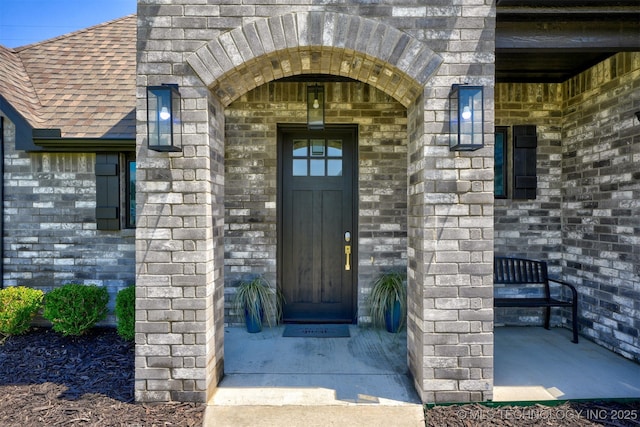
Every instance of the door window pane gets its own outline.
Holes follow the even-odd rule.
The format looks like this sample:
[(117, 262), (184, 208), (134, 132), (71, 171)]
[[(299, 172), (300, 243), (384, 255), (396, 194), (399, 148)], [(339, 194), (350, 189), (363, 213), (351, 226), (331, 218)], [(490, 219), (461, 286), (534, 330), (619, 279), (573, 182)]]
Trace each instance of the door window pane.
[(308, 154), (308, 142), (305, 138), (300, 140), (294, 140), (293, 143), (293, 156), (296, 157), (306, 157)]
[(325, 151), (324, 140), (322, 139), (312, 139), (311, 142), (311, 155), (314, 157), (324, 156), (325, 155)]
[(327, 162), (327, 175), (330, 176), (342, 176), (342, 159), (328, 159)]
[(307, 166), (307, 160), (306, 158), (304, 159), (294, 159), (293, 162), (293, 176), (306, 176), (308, 175)]
[(324, 176), (325, 174), (325, 160), (323, 159), (314, 159), (310, 160), (310, 175), (313, 176)]
[(342, 157), (342, 140), (328, 140), (327, 146), (328, 144), (327, 156), (330, 157)]

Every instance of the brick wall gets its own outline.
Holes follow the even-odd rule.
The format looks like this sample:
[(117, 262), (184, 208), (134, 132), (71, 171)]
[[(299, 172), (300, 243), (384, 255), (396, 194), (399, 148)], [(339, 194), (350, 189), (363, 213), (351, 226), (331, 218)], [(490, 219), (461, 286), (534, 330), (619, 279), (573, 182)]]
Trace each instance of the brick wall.
[[(306, 83), (277, 83), (273, 82), (248, 92), (226, 109), (225, 182), (225, 276), (228, 300), (232, 299), (235, 284), (247, 275), (264, 274), (272, 283), (276, 283), (277, 222), (277, 123), (300, 123), (306, 120)], [(324, 83), (326, 94), (326, 123), (358, 124), (359, 131), (358, 152), (358, 266), (358, 318), (365, 323), (369, 320), (366, 296), (375, 277), (385, 268), (406, 268), (406, 196), (407, 190), (406, 109), (391, 97), (367, 84), (355, 83)], [(225, 322), (231, 323), (239, 321), (226, 309)]]
[(54, 288), (67, 283), (94, 284), (107, 287), (110, 295), (109, 307), (110, 314), (104, 323), (115, 325), (114, 307), (116, 294), (119, 290), (134, 283), (135, 264), (134, 237), (135, 229), (125, 229), (118, 231), (100, 231), (96, 229), (95, 214), (96, 198), (95, 153), (29, 153), (15, 150), (15, 126), (5, 117), (4, 229), (4, 286), (28, 286), (48, 292)]
[(564, 83), (563, 88), (564, 127), (562, 132), (563, 188), (563, 275), (566, 280), (579, 285), (581, 332), (597, 342), (626, 356), (640, 361), (640, 123), (633, 113), (640, 111), (640, 52), (618, 54)]

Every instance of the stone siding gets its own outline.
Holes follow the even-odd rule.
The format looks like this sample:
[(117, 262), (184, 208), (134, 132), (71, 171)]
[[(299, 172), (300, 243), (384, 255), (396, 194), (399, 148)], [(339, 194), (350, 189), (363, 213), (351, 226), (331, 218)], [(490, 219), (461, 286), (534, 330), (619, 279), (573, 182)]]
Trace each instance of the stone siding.
[(106, 287), (110, 294), (109, 308), (110, 314), (104, 323), (115, 325), (114, 307), (117, 292), (135, 281), (135, 263), (134, 230), (105, 231), (97, 230), (95, 218), (96, 196), (95, 153), (29, 153), (15, 149), (15, 126), (5, 116), (4, 199), (4, 286), (27, 286), (47, 292), (66, 283), (93, 284)]

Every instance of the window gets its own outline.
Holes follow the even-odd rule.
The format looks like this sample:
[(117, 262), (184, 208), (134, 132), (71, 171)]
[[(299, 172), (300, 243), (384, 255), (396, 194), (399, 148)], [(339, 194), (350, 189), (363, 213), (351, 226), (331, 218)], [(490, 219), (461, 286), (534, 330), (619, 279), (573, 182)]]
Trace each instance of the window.
[(342, 176), (342, 163), (343, 149), (342, 140), (338, 139), (297, 139), (293, 141), (293, 176)]
[[(509, 144), (508, 127), (496, 127), (495, 131), (494, 172), (494, 197), (499, 198), (507, 198), (527, 200), (536, 199), (537, 187), (537, 131), (535, 125), (517, 125), (512, 128), (513, 143)], [(508, 182), (513, 183), (509, 189)], [(511, 150), (512, 158), (508, 157)]]
[(136, 163), (135, 159), (127, 158), (127, 163), (126, 196), (127, 206), (126, 213), (126, 228), (135, 228), (136, 222)]
[(497, 198), (507, 198), (507, 136), (508, 127), (497, 127), (495, 133), (494, 169), (494, 196)]

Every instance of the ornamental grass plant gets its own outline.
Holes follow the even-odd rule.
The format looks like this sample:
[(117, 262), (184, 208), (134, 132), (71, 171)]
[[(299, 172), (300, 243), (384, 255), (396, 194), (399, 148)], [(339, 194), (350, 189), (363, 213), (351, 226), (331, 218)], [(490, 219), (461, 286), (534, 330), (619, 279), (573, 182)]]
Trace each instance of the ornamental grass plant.
[(386, 326), (386, 322), (385, 318), (389, 316), (389, 312), (393, 310), (400, 310), (400, 324), (398, 330), (401, 329), (405, 322), (407, 310), (407, 294), (405, 280), (405, 276), (397, 271), (386, 272), (379, 276), (374, 283), (368, 299), (370, 315), (374, 326), (382, 327)]
[(282, 303), (282, 296), (272, 287), (267, 279), (261, 276), (258, 276), (250, 280), (241, 282), (236, 289), (236, 293), (233, 302), (233, 310), (239, 316), (244, 315), (247, 323), (251, 322), (256, 324), (261, 329), (262, 323), (266, 320), (268, 327), (274, 326), (281, 317)]

